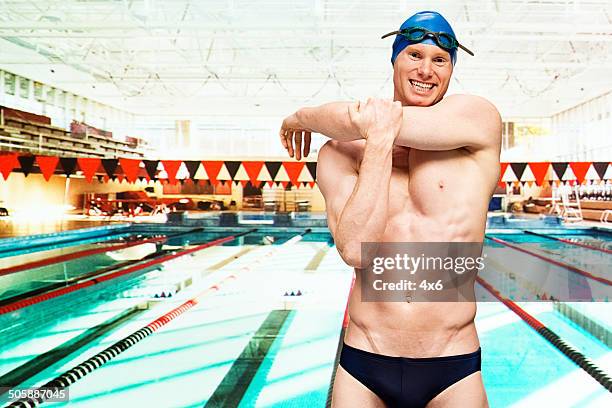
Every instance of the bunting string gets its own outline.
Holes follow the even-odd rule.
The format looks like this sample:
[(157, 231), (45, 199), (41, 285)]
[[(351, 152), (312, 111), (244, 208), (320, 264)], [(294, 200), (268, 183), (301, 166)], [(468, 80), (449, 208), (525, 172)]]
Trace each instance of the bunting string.
[[(276, 185), (312, 188), (315, 184), (317, 163), (313, 161), (306, 162), (302, 161), (204, 160), (150, 160), (130, 158), (109, 159), (27, 155), (21, 155), (11, 152), (0, 152), (0, 177), (5, 180), (14, 172), (20, 172), (27, 177), (31, 174), (42, 174), (47, 181), (54, 175), (70, 177), (77, 175), (85, 178), (88, 182), (117, 180), (132, 183), (143, 180), (173, 184), (189, 182), (198, 183), (223, 184), (230, 182), (247, 186), (259, 187)], [(539, 186), (557, 184), (593, 184), (612, 180), (612, 162), (501, 162), (498, 186), (525, 184)]]

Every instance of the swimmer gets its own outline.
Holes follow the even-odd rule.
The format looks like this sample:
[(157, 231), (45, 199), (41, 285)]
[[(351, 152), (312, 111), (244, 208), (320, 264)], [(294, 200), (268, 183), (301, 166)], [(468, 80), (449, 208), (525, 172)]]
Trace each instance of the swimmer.
[[(311, 133), (316, 132), (331, 138), (321, 149), (318, 156), (317, 183), (325, 199), (329, 227), (341, 256), (350, 267), (361, 268), (361, 242), (483, 242), (488, 205), (498, 180), (501, 143), (501, 119), (496, 107), (483, 98), (469, 95), (453, 95), (445, 98), (459, 49), (473, 55), (466, 47), (459, 43), (451, 26), (440, 13), (425, 11), (410, 16), (396, 32), (392, 55), (394, 87), (394, 100), (369, 99), (366, 103), (336, 102), (312, 108), (303, 108), (284, 119), (280, 132), (281, 140), (289, 155), (298, 159), (309, 154)], [(349, 322), (332, 393), (332, 407), (488, 407), (480, 370), (480, 345), (474, 322), (476, 307), (474, 302), (451, 303), (361, 302), (360, 274), (357, 279), (349, 301)]]

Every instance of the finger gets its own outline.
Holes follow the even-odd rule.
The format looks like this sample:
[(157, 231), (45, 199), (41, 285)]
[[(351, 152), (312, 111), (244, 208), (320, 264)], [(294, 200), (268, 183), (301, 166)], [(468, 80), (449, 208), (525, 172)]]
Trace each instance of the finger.
[(282, 126), (279, 132), (280, 139), (282, 144), (285, 149), (287, 149), (286, 133), (287, 133), (286, 129)]
[(307, 131), (304, 134), (304, 150), (303, 148), (304, 155), (303, 153), (304, 158), (308, 157), (310, 151), (311, 139), (311, 132)]
[(302, 151), (302, 131), (295, 131), (294, 136), (295, 145), (296, 159), (299, 161), (301, 159)]
[(290, 157), (293, 157), (294, 153), (293, 140), (293, 131), (291, 130), (288, 131), (287, 139), (286, 139), (288, 143), (288, 152)]

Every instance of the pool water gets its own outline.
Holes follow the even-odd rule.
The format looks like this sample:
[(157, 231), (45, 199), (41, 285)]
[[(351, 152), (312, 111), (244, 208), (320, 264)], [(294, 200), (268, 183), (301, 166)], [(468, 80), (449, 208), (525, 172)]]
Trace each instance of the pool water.
[[(0, 246), (0, 386), (39, 387), (195, 297), (198, 303), (70, 386), (70, 402), (55, 404), (86, 407), (131, 406), (179, 407), (226, 406), (253, 407), (326, 407), (353, 271), (342, 262), (326, 229), (312, 229), (264, 227), (237, 238), (170, 260), (174, 253), (228, 236), (248, 232), (249, 228), (212, 228), (146, 227), (118, 225), (93, 238), (81, 229), (60, 234), (63, 240), (12, 239), (11, 245)], [(491, 407), (577, 406), (612, 406), (609, 392), (502, 303), (491, 301), (491, 295), (477, 285), (479, 300), (476, 322), (483, 352), (482, 372)], [(608, 374), (612, 373), (609, 331), (612, 325), (612, 307), (600, 298), (610, 291), (609, 286), (581, 276), (580, 285), (599, 302), (564, 302), (561, 307), (550, 302), (523, 302), (521, 296), (530, 290), (530, 279), (553, 291), (555, 279), (568, 280), (572, 273), (528, 254), (506, 249), (517, 259), (525, 257), (535, 275), (517, 270), (516, 263), (492, 256), (483, 277)], [(528, 233), (520, 229), (489, 230), (487, 235), (543, 256), (611, 279), (611, 254)], [(532, 232), (569, 240), (610, 250), (612, 234), (592, 229), (530, 228)], [(166, 236), (160, 245), (148, 243), (113, 251), (129, 241)], [(44, 263), (10, 274), (10, 268), (30, 262)], [(499, 244), (488, 239), (484, 252), (499, 253)], [(56, 263), (63, 255), (83, 252), (84, 256)], [(70, 289), (93, 279), (96, 283), (74, 290)], [(547, 270), (546, 279), (539, 281), (538, 270)], [(102, 251), (88, 256), (86, 251), (103, 247)], [(0, 396), (0, 406), (8, 402), (6, 393)], [(218, 283), (218, 290), (200, 293)], [(14, 304), (22, 306), (8, 310)]]

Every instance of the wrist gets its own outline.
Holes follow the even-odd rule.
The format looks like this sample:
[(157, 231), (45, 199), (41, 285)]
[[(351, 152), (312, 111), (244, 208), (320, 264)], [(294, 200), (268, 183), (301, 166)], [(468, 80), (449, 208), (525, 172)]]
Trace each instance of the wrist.
[(374, 139), (369, 137), (366, 139), (365, 148), (367, 154), (371, 154), (380, 157), (390, 155), (393, 149), (393, 143), (388, 140)]
[(375, 134), (368, 134), (366, 140), (366, 146), (370, 145), (370, 146), (378, 148), (387, 148), (391, 149), (393, 146), (395, 141), (395, 137), (391, 136), (391, 134), (386, 133), (382, 134), (378, 134), (374, 133)]
[(295, 112), (295, 117), (299, 124), (301, 128), (310, 130), (308, 126), (306, 126), (308, 121), (309, 111), (308, 113), (309, 108), (305, 107), (306, 108), (301, 108)]

